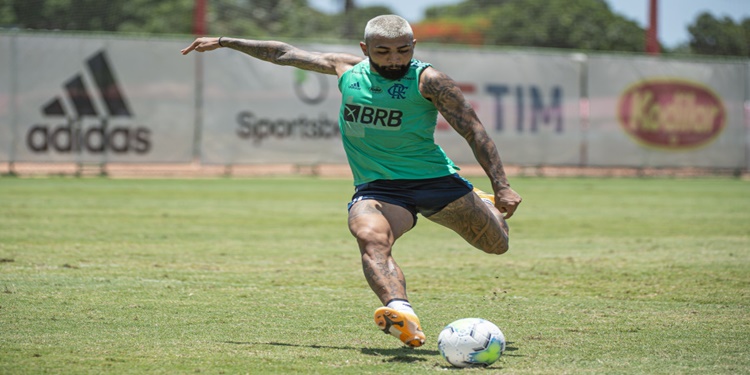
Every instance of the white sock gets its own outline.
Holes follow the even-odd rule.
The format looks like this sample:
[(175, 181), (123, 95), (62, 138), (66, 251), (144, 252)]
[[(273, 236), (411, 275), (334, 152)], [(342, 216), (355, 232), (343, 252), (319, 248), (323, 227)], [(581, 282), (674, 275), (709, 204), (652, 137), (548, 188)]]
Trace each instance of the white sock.
[(409, 302), (405, 300), (395, 299), (390, 301), (387, 305), (387, 307), (391, 308), (397, 311), (403, 312), (407, 312), (416, 315), (412, 307)]

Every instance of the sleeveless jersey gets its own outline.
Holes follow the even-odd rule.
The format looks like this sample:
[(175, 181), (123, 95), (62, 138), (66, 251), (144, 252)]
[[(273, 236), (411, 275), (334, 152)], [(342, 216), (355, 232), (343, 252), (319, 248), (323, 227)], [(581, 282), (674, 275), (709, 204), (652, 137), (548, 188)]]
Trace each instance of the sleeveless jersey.
[(419, 74), (431, 64), (412, 59), (407, 75), (398, 80), (389, 80), (370, 70), (369, 59), (365, 59), (342, 74), (337, 83), (342, 94), (342, 103), (339, 116), (339, 126), (346, 155), (354, 177), (355, 185), (377, 180), (412, 179), (424, 179), (446, 176), (456, 173), (459, 169), (433, 140), (438, 112), (434, 105), (422, 96), (418, 88)]

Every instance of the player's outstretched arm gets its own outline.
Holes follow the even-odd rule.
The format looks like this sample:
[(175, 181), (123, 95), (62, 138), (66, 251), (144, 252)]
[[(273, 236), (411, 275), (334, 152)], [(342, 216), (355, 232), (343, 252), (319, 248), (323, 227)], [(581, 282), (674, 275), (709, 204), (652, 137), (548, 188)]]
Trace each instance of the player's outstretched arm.
[(512, 216), (522, 199), (509, 185), (502, 162), (494, 142), (489, 135), (472, 107), (465, 99), (458, 85), (447, 75), (433, 68), (429, 68), (424, 70), (420, 80), (420, 90), (425, 98), (430, 99), (449, 124), (463, 137), (467, 140), (478, 162), (482, 167), (490, 179), (495, 195), (495, 205), (508, 219)]
[(202, 37), (195, 40), (187, 47), (181, 50), (182, 55), (186, 55), (192, 51), (203, 52), (211, 51), (221, 47), (219, 43), (220, 38), (214, 37)]
[(294, 66), (300, 69), (308, 70), (326, 74), (340, 75), (352, 66), (362, 61), (363, 57), (342, 53), (323, 53), (306, 51), (285, 43), (276, 41), (264, 41), (222, 37), (202, 37), (195, 40), (192, 44), (181, 51), (184, 56), (192, 51), (202, 52), (211, 51), (221, 47), (230, 48), (247, 54), (258, 59), (280, 65)]

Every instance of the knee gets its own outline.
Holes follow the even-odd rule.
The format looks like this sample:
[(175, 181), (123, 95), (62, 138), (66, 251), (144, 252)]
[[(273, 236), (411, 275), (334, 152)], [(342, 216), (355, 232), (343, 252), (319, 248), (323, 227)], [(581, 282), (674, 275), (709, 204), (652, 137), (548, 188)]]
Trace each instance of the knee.
[(390, 245), (389, 237), (386, 232), (385, 234), (370, 227), (362, 227), (351, 231), (353, 236), (356, 238), (363, 256), (367, 254), (375, 254), (389, 251)]
[(350, 228), (351, 233), (357, 240), (357, 241), (369, 243), (387, 242), (387, 234), (374, 228), (371, 226), (359, 226), (356, 228)]

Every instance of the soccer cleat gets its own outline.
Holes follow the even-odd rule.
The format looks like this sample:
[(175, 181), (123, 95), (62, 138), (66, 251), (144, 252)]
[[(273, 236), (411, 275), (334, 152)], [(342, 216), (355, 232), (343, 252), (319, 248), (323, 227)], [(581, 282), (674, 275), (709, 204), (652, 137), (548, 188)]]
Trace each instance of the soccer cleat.
[(414, 314), (400, 311), (387, 307), (381, 307), (376, 310), (374, 316), (375, 323), (384, 333), (392, 335), (400, 339), (404, 344), (413, 348), (419, 347), (423, 345), (425, 341), (425, 335), (422, 330), (418, 317)]
[[(493, 207), (495, 206), (495, 199), (494, 195), (490, 194), (479, 189), (474, 186), (473, 192), (479, 196), (482, 201), (489, 205)], [(509, 227), (502, 214), (498, 217), (500, 220), (502, 225), (507, 235), (509, 232)]]
[(494, 206), (495, 200), (495, 199), (494, 195), (485, 192), (475, 187), (474, 186), (473, 191), (473, 192), (479, 196), (484, 202)]

